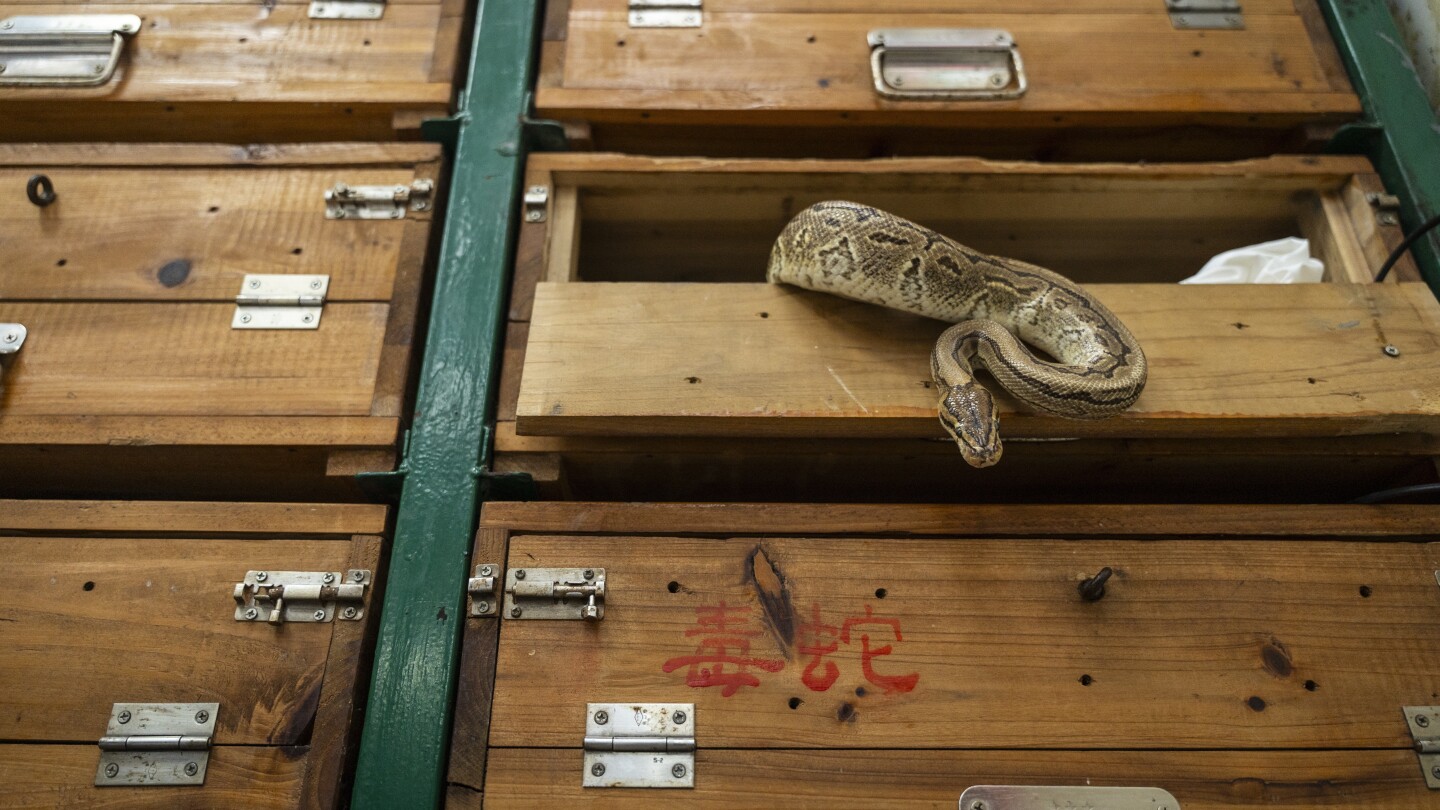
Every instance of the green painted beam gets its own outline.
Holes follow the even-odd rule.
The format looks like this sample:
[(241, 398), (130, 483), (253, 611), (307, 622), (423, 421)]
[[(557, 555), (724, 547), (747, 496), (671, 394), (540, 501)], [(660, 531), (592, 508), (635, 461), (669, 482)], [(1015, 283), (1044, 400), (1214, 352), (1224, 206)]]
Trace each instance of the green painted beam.
[[(1345, 151), (1362, 150), (1369, 155), (1389, 190), (1402, 199), (1401, 219), (1407, 233), (1440, 212), (1440, 127), (1390, 11), (1383, 0), (1319, 0), (1356, 89), (1361, 97), (1369, 124), (1343, 134), (1332, 147)], [(1440, 235), (1434, 232), (1416, 243), (1413, 252), (1431, 289), (1440, 294)]]
[(433, 300), (381, 614), (379, 635), (352, 800), (360, 810), (437, 807), (443, 796), (468, 565), (484, 469), (489, 460), (488, 422), (493, 418), (498, 356), (513, 249), (524, 156), (522, 125), (531, 84), (538, 27), (538, 0), (478, 0), (469, 75), (459, 104), (446, 219)]

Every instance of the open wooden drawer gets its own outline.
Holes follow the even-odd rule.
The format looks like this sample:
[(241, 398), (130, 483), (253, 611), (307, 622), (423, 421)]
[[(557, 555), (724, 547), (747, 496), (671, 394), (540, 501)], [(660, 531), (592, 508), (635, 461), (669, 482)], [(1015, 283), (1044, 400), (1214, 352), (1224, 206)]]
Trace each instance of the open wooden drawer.
[[(551, 494), (590, 497), (788, 498), (828, 492), (830, 498), (1005, 499), (1044, 489), (1044, 497), (1092, 501), (1137, 498), (1137, 485), (1159, 499), (1299, 499), (1351, 497), (1398, 481), (1434, 476), (1428, 462), (1440, 424), (1440, 307), (1408, 261), (1383, 285), (1368, 282), (1400, 235), (1369, 165), (1357, 158), (1283, 157), (1231, 164), (1065, 166), (938, 159), (859, 162), (688, 160), (568, 155), (533, 158), (527, 184), (549, 190), (546, 207), (533, 206), (521, 236), (497, 444), (501, 468), (531, 472), (556, 485)], [(908, 216), (975, 248), (1048, 266), (1085, 284), (1135, 331), (1151, 363), (1150, 382), (1137, 405), (1114, 419), (1082, 423), (1040, 415), (1002, 398), (1006, 458), (992, 470), (967, 470), (936, 419), (927, 358), (941, 323), (762, 281), (772, 242), (793, 213), (822, 199), (854, 199)], [(1285, 236), (1305, 236), (1326, 266), (1329, 283), (1301, 285), (1176, 285), (1217, 252)], [(1303, 482), (1283, 472), (1302, 458), (1315, 475)]]

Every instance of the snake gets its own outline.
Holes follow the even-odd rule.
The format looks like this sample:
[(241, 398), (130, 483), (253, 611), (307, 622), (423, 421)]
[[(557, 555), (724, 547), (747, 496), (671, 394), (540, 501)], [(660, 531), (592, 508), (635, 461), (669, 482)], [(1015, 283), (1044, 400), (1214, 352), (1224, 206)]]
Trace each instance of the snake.
[(975, 378), (976, 364), (1014, 397), (1043, 412), (1075, 420), (1112, 417), (1134, 404), (1147, 380), (1147, 362), (1139, 343), (1119, 318), (1082, 287), (1056, 272), (1015, 259), (988, 255), (899, 216), (855, 202), (827, 201), (808, 206), (787, 224), (772, 247), (766, 281), (840, 296), (951, 323), (940, 335), (931, 354), (931, 373), (940, 398), (937, 408), (940, 421), (970, 467), (983, 468), (999, 462), (1003, 447), (994, 395)]

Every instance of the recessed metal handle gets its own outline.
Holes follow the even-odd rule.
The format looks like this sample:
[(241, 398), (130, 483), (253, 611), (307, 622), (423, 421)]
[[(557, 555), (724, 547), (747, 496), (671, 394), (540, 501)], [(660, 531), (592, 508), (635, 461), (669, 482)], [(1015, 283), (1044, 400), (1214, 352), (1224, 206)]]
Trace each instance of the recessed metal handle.
[(83, 87), (103, 85), (112, 78), (124, 48), (126, 37), (140, 31), (142, 19), (136, 15), (116, 14), (15, 16), (0, 21), (0, 86), (42, 86)]
[(882, 97), (899, 100), (998, 100), (1018, 98), (1026, 92), (1027, 84), (1019, 51), (1011, 34), (1001, 29), (877, 29), (868, 34), (875, 91)]

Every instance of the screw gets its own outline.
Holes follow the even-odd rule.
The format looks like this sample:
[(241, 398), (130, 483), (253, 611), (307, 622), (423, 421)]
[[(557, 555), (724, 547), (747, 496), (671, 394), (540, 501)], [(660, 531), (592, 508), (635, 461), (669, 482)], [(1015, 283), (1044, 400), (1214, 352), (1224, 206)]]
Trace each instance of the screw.
[(122, 710), (117, 717), (118, 722), (121, 724), (127, 724), (132, 718), (132, 713), (128, 710)]
[(122, 32), (131, 32), (133, 27), (130, 23), (122, 24), (121, 29)]
[(585, 580), (590, 580), (594, 578), (594, 571), (588, 569), (583, 572), (583, 576)]
[(258, 616), (258, 611), (254, 608), (248, 608), (244, 613), (245, 618), (253, 620)]
[(341, 209), (337, 209), (334, 213), (334, 218), (338, 219), (342, 219), (346, 218), (347, 214), (345, 210)]
[(970, 805), (969, 810), (987, 810), (988, 806), (987, 803), (982, 800), (976, 800)]
[(6, 65), (0, 64), (0, 73), (4, 73), (6, 69)]
[(686, 775), (687, 769), (685, 765), (676, 763), (671, 770), (672, 774), (676, 779), (682, 778)]
[(591, 771), (592, 775), (598, 777), (603, 776), (606, 770), (605, 765), (597, 763), (592, 766)]
[(903, 85), (904, 83), (903, 77), (899, 76), (896, 76), (891, 79), (891, 84), (898, 87)]
[(366, 576), (365, 572), (357, 570), (352, 573), (351, 577), (352, 583), (358, 583), (363, 582)]
[(991, 85), (997, 87), (1002, 86), (1005, 82), (1004, 77), (998, 74), (991, 76), (990, 81)]
[(1435, 778), (1440, 779), (1440, 766), (1436, 766), (1431, 769), (1431, 773)]
[(322, 578), (322, 579), (325, 584), (329, 584), (333, 583), (335, 579), (335, 574), (326, 572)]
[(252, 320), (252, 316), (249, 314), (242, 314), (240, 318), (242, 323), (250, 323)]
[(106, 776), (112, 778), (116, 777), (118, 775), (119, 767), (116, 763), (111, 763), (106, 765), (105, 770)]
[(187, 762), (184, 767), (184, 772), (189, 776), (195, 776), (198, 772), (198, 765), (194, 762)]
[(13, 28), (15, 22), (7, 20), (2, 24), (0, 24), (0, 28), (8, 29)]
[(511, 609), (510, 614), (512, 618), (519, 618), (522, 614), (523, 610), (517, 606)]
[(492, 566), (486, 565), (480, 568), (479, 573), (480, 576), (490, 576), (493, 574), (493, 570)]
[(309, 285), (311, 289), (315, 289), (317, 290), (321, 287), (321, 283), (319, 279), (315, 280), (312, 280)]
[(677, 711), (673, 713), (672, 718), (673, 722), (678, 725), (686, 723), (687, 715), (684, 711)]
[(1383, 352), (1390, 357), (1398, 357), (1401, 353), (1399, 349), (1392, 344), (1388, 344), (1383, 347)]
[(258, 280), (251, 280), (248, 284), (251, 289), (257, 289), (261, 286), (261, 282)]
[(4, 338), (5, 342), (10, 343), (16, 342), (18, 339), (18, 333), (11, 332), (5, 334)]
[(1114, 572), (1108, 565), (1099, 571), (1096, 575), (1080, 583), (1078, 589), (1083, 599), (1088, 602), (1098, 601), (1104, 597), (1106, 592), (1104, 585)]
[(343, 610), (342, 615), (347, 619), (352, 619), (356, 618), (358, 611), (356, 607), (348, 606)]
[(543, 194), (547, 192), (546, 187), (537, 185), (530, 187), (530, 192), (534, 194)]
[(313, 616), (316, 621), (321, 621), (325, 619), (326, 613), (323, 609), (321, 609), (314, 612)]
[(476, 603), (476, 608), (477, 612), (482, 614), (490, 612), (490, 604), (486, 601), (480, 601)]
[(1430, 723), (1428, 716), (1422, 715), (1417, 715), (1415, 718), (1415, 725), (1422, 727), (1427, 727)]
[(526, 572), (523, 568), (515, 571), (515, 578), (518, 580), (522, 580), (526, 578)]
[(195, 721), (199, 724), (204, 724), (208, 722), (209, 718), (209, 713), (205, 710), (199, 710), (195, 716)]
[(258, 582), (265, 582), (268, 578), (268, 573), (264, 571), (260, 571), (255, 573), (255, 580)]
[(597, 711), (594, 715), (594, 719), (597, 724), (602, 725), (607, 724), (609, 719), (608, 712), (601, 710), (603, 711)]
[(540, 221), (542, 215), (540, 211), (534, 210), (527, 212), (525, 220), (532, 222)]
[(314, 318), (313, 315), (307, 314), (302, 317), (302, 322), (307, 324), (313, 322)]
[(1385, 212), (1381, 212), (1377, 218), (1381, 225), (1394, 225), (1398, 224), (1398, 218), (1393, 213)]

